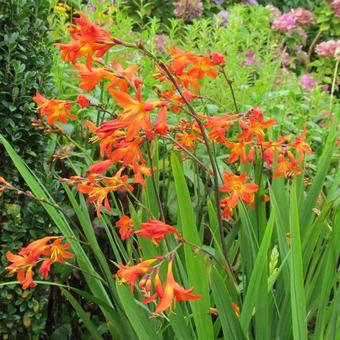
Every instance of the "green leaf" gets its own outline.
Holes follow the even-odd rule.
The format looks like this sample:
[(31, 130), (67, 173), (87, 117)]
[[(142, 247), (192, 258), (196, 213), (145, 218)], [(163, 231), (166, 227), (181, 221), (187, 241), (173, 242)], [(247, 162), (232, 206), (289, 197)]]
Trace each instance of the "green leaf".
[(213, 295), (216, 305), (218, 311), (219, 319), (221, 323), (223, 331), (223, 338), (227, 340), (231, 340), (238, 339), (238, 340), (247, 339), (243, 332), (240, 322), (233, 309), (232, 304), (233, 302), (223, 279), (221, 275), (214, 266), (211, 271), (211, 286)]
[(303, 267), (301, 246), (300, 233), (300, 228), (296, 190), (296, 182), (293, 181), (291, 190), (290, 209), (290, 215), (291, 245), (292, 252), (291, 253), (290, 269), (291, 301), (291, 308), (293, 328), (293, 338), (299, 340), (307, 340), (306, 304), (304, 282)]
[(156, 333), (152, 325), (152, 321), (148, 319), (148, 318), (145, 312), (135, 301), (133, 295), (129, 289), (129, 288), (123, 285), (116, 284), (116, 288), (119, 298), (129, 320), (139, 339), (141, 340), (160, 339), (160, 338)]
[[(199, 339), (213, 339), (213, 327), (211, 318), (208, 312), (210, 305), (209, 288), (206, 265), (203, 255), (199, 254), (194, 254), (191, 246), (185, 244), (184, 247), (186, 268), (188, 275), (189, 284), (194, 287), (195, 291), (196, 292), (202, 295), (201, 299), (192, 303), (193, 315), (198, 336)], [(175, 182), (176, 191), (183, 237), (188, 241), (200, 247), (200, 238), (197, 230), (195, 217), (188, 188), (185, 179), (183, 171), (178, 159), (173, 153), (171, 159), (172, 170)]]
[(61, 290), (68, 300), (79, 316), (90, 333), (94, 339), (99, 340), (103, 339), (103, 337), (99, 334), (95, 325), (94, 325), (89, 317), (86, 312), (74, 297), (65, 289), (61, 287), (60, 288)]

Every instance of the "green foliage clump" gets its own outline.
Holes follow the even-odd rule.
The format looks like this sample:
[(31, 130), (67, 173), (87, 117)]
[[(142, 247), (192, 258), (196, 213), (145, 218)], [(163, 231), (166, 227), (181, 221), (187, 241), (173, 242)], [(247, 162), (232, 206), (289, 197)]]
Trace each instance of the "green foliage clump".
[[(40, 176), (42, 172), (44, 146), (47, 139), (36, 129), (32, 125), (32, 120), (36, 115), (32, 108), (31, 98), (38, 88), (44, 88), (47, 92), (50, 80), (49, 71), (51, 65), (48, 29), (45, 24), (50, 5), (45, 0), (0, 0), (0, 28), (1, 32), (0, 43), (0, 107), (1, 133), (9, 139), (17, 152), (22, 156), (32, 169)], [(45, 319), (43, 310), (46, 309), (47, 293), (45, 288), (41, 287), (31, 291), (24, 291), (17, 287), (9, 286), (2, 288), (0, 292), (0, 339), (17, 339), (21, 337), (37, 338), (45, 326)], [(10, 250), (15, 251), (28, 241), (47, 233), (48, 226), (43, 216), (41, 207), (23, 197), (19, 197), (6, 192), (0, 196), (0, 231), (1, 235), (0, 250), (0, 261), (1, 267), (6, 266), (5, 251)], [(25, 186), (18, 173), (11, 163), (5, 149), (0, 148), (0, 172), (8, 181), (21, 188)], [(0, 277), (3, 282), (6, 278), (6, 274), (1, 270)]]

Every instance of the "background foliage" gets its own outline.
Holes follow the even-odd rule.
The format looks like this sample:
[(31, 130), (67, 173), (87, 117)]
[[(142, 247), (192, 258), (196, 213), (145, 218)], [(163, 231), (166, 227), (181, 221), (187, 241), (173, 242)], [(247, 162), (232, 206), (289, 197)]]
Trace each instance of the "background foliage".
[[(50, 41), (48, 37), (47, 17), (49, 12), (49, 2), (44, 0), (0, 0), (0, 7), (0, 109), (1, 133), (8, 138), (15, 149), (38, 175), (41, 179), (45, 178), (43, 168), (43, 157), (47, 138), (31, 125), (33, 119), (36, 115), (32, 108), (31, 99), (37, 88), (43, 87), (48, 93), (51, 85), (50, 69), (52, 64), (50, 56)], [(0, 338), (37, 338), (45, 327), (48, 292), (46, 288), (41, 286), (36, 289), (29, 291), (24, 291), (19, 288), (5, 287), (0, 290)], [(27, 242), (53, 230), (47, 221), (39, 205), (21, 196), (16, 196), (10, 193), (6, 193), (0, 196), (0, 265), (2, 269), (6, 264), (4, 254), (7, 249), (15, 251)], [(9, 180), (23, 189), (24, 183), (17, 171), (12, 165), (6, 152), (1, 147), (0, 152), (0, 173)], [(0, 280), (5, 280), (5, 273), (0, 271)]]

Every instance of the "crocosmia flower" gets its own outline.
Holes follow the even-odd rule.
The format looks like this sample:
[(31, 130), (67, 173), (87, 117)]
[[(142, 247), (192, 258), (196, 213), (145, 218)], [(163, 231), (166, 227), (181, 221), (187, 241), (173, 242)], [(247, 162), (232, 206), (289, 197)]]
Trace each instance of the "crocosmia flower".
[(82, 95), (78, 95), (77, 100), (77, 101), (81, 108), (83, 108), (88, 107), (91, 103), (90, 101), (86, 96)]
[(70, 62), (74, 64), (79, 58), (84, 57), (86, 58), (86, 65), (89, 70), (91, 70), (93, 58), (101, 57), (112, 47), (114, 43), (120, 42), (109, 34), (109, 33), (95, 24), (89, 21), (89, 19), (83, 15), (78, 18), (73, 18), (77, 25), (71, 25), (70, 32), (73, 42), (65, 44), (58, 43), (56, 44), (61, 50), (61, 57), (63, 61)]
[(33, 268), (41, 263), (39, 271), (45, 280), (48, 276), (52, 264), (57, 262), (64, 263), (64, 260), (74, 258), (73, 254), (67, 251), (72, 245), (69, 243), (63, 243), (63, 238), (59, 236), (48, 236), (41, 239), (34, 241), (27, 246), (21, 249), (17, 255), (9, 251), (6, 254), (6, 258), (11, 264), (5, 268), (9, 273), (10, 275), (17, 274), (17, 279), (21, 284), (23, 289), (31, 288), (37, 285), (33, 280), (34, 272)]
[(124, 214), (116, 223), (116, 225), (119, 229), (120, 236), (122, 240), (124, 240), (128, 239), (131, 235), (133, 231), (134, 224), (131, 218), (125, 215)]
[(149, 221), (141, 224), (141, 229), (135, 231), (134, 233), (142, 237), (149, 238), (151, 239), (153, 243), (157, 244), (162, 240), (163, 240), (166, 234), (170, 234), (170, 233), (174, 234), (180, 239), (182, 238), (179, 232), (172, 226), (168, 225), (161, 221), (157, 220), (149, 220)]
[(34, 97), (33, 96), (33, 101), (37, 104), (41, 114), (41, 116), (46, 116), (47, 122), (50, 124), (54, 124), (57, 122), (66, 123), (68, 119), (72, 119), (72, 120), (76, 119), (76, 116), (70, 113), (71, 107), (72, 109), (72, 104), (64, 100), (50, 99), (43, 97), (38, 91)]
[(166, 280), (162, 286), (161, 281), (157, 273), (154, 280), (155, 282), (155, 288), (156, 292), (148, 298), (144, 299), (143, 303), (149, 303), (153, 301), (157, 298), (159, 298), (159, 301), (153, 314), (159, 314), (171, 308), (171, 307), (175, 301), (192, 301), (200, 299), (201, 295), (193, 293), (193, 288), (186, 289), (179, 284), (175, 281), (172, 269), (173, 265), (173, 258), (171, 258), (168, 264)]
[(254, 183), (245, 183), (247, 176), (246, 172), (244, 172), (239, 176), (229, 172), (225, 172), (223, 178), (223, 184), (220, 188), (221, 193), (228, 193), (229, 195), (227, 198), (221, 201), (222, 206), (224, 209), (224, 216), (228, 217), (232, 215), (232, 209), (237, 205), (240, 200), (246, 203), (251, 206), (255, 205), (254, 204), (254, 195), (258, 190), (258, 185)]

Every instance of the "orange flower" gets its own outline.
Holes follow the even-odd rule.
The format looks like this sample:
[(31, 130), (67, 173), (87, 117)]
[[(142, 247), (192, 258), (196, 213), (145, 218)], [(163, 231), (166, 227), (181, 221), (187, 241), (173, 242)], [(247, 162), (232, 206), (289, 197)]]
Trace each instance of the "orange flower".
[(108, 156), (113, 163), (118, 163), (116, 162), (123, 161), (123, 166), (133, 166), (139, 161), (145, 162), (144, 161), (144, 159), (140, 150), (140, 146), (142, 142), (141, 138), (136, 138), (134, 141), (130, 142), (124, 141), (114, 144), (115, 150), (109, 153)]
[(250, 147), (248, 154), (248, 156), (246, 148), (251, 143), (245, 142), (240, 142), (236, 143), (225, 140), (224, 143), (225, 146), (231, 149), (231, 152), (229, 156), (228, 161), (229, 163), (233, 163), (237, 161), (240, 157), (241, 163), (244, 164), (248, 161), (251, 162), (253, 161), (254, 151), (254, 146)]
[(25, 256), (15, 255), (11, 252), (9, 250), (6, 254), (6, 258), (11, 264), (4, 269), (8, 270), (10, 275), (17, 273), (17, 279), (21, 284), (23, 289), (31, 288), (37, 285), (33, 280), (33, 272), (32, 268), (36, 263), (36, 259), (30, 256)]
[(33, 258), (39, 258), (42, 254), (47, 255), (50, 253), (49, 248), (48, 242), (52, 240), (54, 240), (58, 238), (57, 236), (48, 236), (34, 241), (29, 244), (29, 245), (25, 247), (20, 250), (19, 255), (27, 256), (31, 256)]
[(263, 130), (268, 128), (275, 124), (277, 120), (273, 119), (263, 120), (263, 113), (257, 108), (253, 108), (250, 112), (245, 123), (240, 119), (239, 123), (243, 131), (238, 135), (238, 140), (251, 141), (255, 135), (259, 143), (264, 142), (264, 132)]
[(126, 137), (128, 142), (129, 141), (138, 134), (141, 129), (144, 130), (148, 137), (152, 136), (151, 129), (151, 124), (150, 119), (149, 112), (157, 107), (165, 106), (166, 102), (164, 101), (152, 101), (146, 102), (142, 101), (141, 96), (141, 88), (139, 87), (136, 93), (136, 100), (132, 99), (128, 94), (118, 90), (109, 89), (109, 91), (116, 100), (118, 105), (125, 110), (118, 115), (118, 120), (129, 123)]
[(179, 143), (180, 144), (185, 148), (190, 150), (194, 150), (196, 146), (196, 143), (198, 140), (197, 136), (195, 134), (186, 132), (186, 131), (181, 132), (183, 133), (178, 133), (177, 132), (176, 137)]
[(172, 270), (173, 259), (170, 259), (168, 266), (166, 281), (162, 287), (162, 289), (158, 289), (157, 294), (160, 298), (159, 302), (156, 307), (154, 314), (159, 314), (170, 308), (174, 300), (179, 301), (191, 301), (200, 299), (202, 295), (196, 294), (192, 294), (194, 288), (186, 289), (181, 286), (175, 281)]
[(90, 71), (85, 65), (81, 64), (77, 64), (76, 63), (75, 68), (80, 72), (81, 82), (79, 85), (80, 88), (88, 92), (92, 91), (96, 86), (102, 79), (105, 79), (113, 81), (116, 77), (114, 73), (106, 69), (102, 68), (92, 68)]
[(283, 154), (278, 155), (277, 164), (274, 170), (273, 174), (273, 178), (287, 177), (292, 177), (299, 176), (302, 172), (302, 170), (299, 166), (297, 161), (294, 157), (294, 155), (289, 151), (287, 151), (288, 160)]
[(111, 37), (109, 33), (88, 20), (83, 14), (80, 18), (74, 18), (74, 21), (79, 25), (71, 25), (70, 34), (73, 39), (73, 43), (62, 44), (60, 43), (54, 44), (61, 48), (61, 57), (63, 61), (74, 63), (81, 57), (86, 57), (86, 65), (89, 70), (91, 70), (92, 62), (94, 57), (101, 57), (113, 46), (113, 42), (118, 42), (118, 40)]
[(125, 133), (121, 129), (127, 126), (129, 122), (122, 122), (115, 119), (109, 121), (103, 122), (100, 127), (96, 127), (91, 121), (86, 121), (86, 125), (92, 132), (96, 134), (96, 136), (91, 138), (91, 142), (95, 142), (99, 141), (100, 147), (100, 157), (104, 157), (106, 154), (109, 158), (112, 153), (112, 150), (115, 149), (115, 144), (125, 138)]
[(225, 135), (228, 128), (234, 124), (235, 123), (231, 120), (232, 116), (228, 115), (226, 116), (215, 116), (211, 117), (201, 116), (202, 119), (206, 119), (208, 121), (203, 125), (207, 128), (210, 129), (209, 135), (210, 139), (220, 143), (224, 142), (226, 139)]
[(154, 129), (156, 133), (157, 134), (161, 136), (166, 136), (168, 133), (169, 127), (168, 129), (167, 120), (167, 109), (164, 105), (159, 111), (159, 113), (156, 121), (154, 125)]
[(43, 261), (39, 271), (43, 276), (46, 280), (48, 276), (50, 271), (51, 265), (56, 262), (63, 263), (64, 263), (64, 259), (70, 259), (74, 257), (74, 254), (71, 253), (65, 250), (71, 247), (71, 243), (61, 244), (62, 241), (62, 237), (58, 237), (50, 246), (50, 258), (46, 259)]
[(127, 239), (131, 236), (134, 225), (132, 219), (125, 215), (124, 215), (116, 222), (116, 226), (119, 227), (119, 232), (122, 240), (126, 240)]
[(113, 164), (114, 163), (110, 160), (103, 160), (105, 161), (100, 161), (93, 164), (89, 167), (88, 172), (92, 174), (104, 174)]
[(159, 244), (160, 241), (164, 239), (165, 234), (173, 233), (174, 234), (180, 239), (182, 239), (182, 237), (178, 231), (173, 227), (164, 223), (164, 222), (157, 220), (149, 220), (148, 222), (144, 223), (141, 224), (141, 228), (140, 230), (136, 230), (134, 233), (142, 237), (149, 238), (151, 239), (154, 244)]
[(233, 209), (237, 204), (240, 199), (245, 202), (252, 206), (254, 202), (254, 195), (258, 190), (258, 185), (254, 183), (250, 183), (246, 184), (245, 182), (246, 178), (246, 172), (244, 172), (239, 176), (233, 174), (229, 172), (225, 172), (223, 178), (223, 186), (220, 187), (220, 191), (226, 193), (231, 193), (228, 197), (221, 202), (224, 208), (226, 208), (230, 215), (230, 209)]
[(294, 142), (288, 145), (296, 150), (299, 157), (298, 160), (300, 162), (304, 160), (304, 155), (305, 153), (310, 154), (312, 153), (312, 150), (309, 145), (305, 142), (306, 138), (306, 127), (304, 127), (304, 130), (300, 136), (297, 136)]
[(68, 112), (72, 109), (72, 104), (67, 102), (68, 101), (54, 99), (50, 100), (44, 97), (38, 92), (37, 92), (33, 99), (38, 106), (40, 110), (42, 116), (46, 116), (48, 124), (53, 124), (58, 121), (62, 123), (66, 123), (68, 119), (76, 119), (76, 116)]
[(134, 173), (134, 177), (132, 181), (134, 183), (138, 183), (144, 187), (146, 186), (144, 178), (145, 176), (150, 177), (151, 175), (151, 168), (143, 165), (138, 165), (136, 162), (132, 167), (132, 169)]
[(109, 86), (109, 88), (114, 88), (112, 87), (118, 86), (122, 92), (127, 92), (127, 91), (130, 85), (131, 86), (136, 89), (140, 86), (142, 82), (140, 78), (139, 77), (135, 75), (139, 68), (139, 66), (137, 65), (132, 65), (123, 70), (123, 68), (119, 62), (113, 60), (112, 64), (112, 68), (114, 69), (116, 77), (113, 81)]
[[(23, 248), (19, 251), (19, 255), (15, 255), (8, 251), (6, 255), (8, 261), (13, 263), (6, 268), (10, 274), (17, 273), (17, 277), (22, 285), (23, 289), (33, 287), (36, 285), (33, 280), (33, 267), (42, 261), (42, 264), (39, 271), (43, 276), (46, 279), (50, 270), (50, 265), (56, 262), (63, 263), (65, 259), (69, 259), (75, 256), (65, 250), (72, 246), (68, 243), (66, 244), (62, 244), (63, 238), (58, 236), (48, 236), (32, 242), (27, 246)], [(52, 244), (48, 244), (51, 240), (55, 240)]]
[(153, 271), (151, 266), (156, 262), (162, 259), (163, 258), (151, 258), (153, 259), (146, 260), (141, 262), (136, 265), (132, 266), (125, 265), (121, 265), (119, 270), (117, 271), (116, 275), (123, 283), (127, 283), (130, 284), (130, 290), (133, 291), (136, 281), (140, 275)]
[[(91, 204), (95, 202), (97, 214), (99, 218), (101, 215), (101, 209), (103, 202), (105, 207), (108, 211), (112, 210), (107, 196), (110, 192), (128, 190), (133, 190), (132, 186), (127, 183), (128, 177), (127, 175), (121, 176), (121, 172), (123, 171), (123, 167), (112, 177), (107, 177), (101, 178), (96, 174), (91, 175), (87, 178), (83, 179), (84, 180), (80, 179), (77, 188), (79, 192), (84, 193), (88, 195), (88, 200)], [(102, 186), (101, 183), (105, 185), (107, 186)]]

